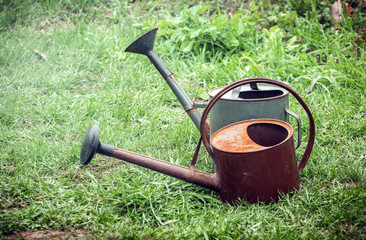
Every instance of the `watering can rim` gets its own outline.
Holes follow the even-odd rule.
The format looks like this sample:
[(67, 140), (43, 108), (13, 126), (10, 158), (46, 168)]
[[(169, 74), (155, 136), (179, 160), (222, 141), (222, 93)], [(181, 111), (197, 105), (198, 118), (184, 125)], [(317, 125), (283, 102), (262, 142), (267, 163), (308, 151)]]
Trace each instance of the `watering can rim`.
[[(256, 153), (269, 150), (269, 149), (273, 149), (280, 146), (284, 144), (292, 137), (293, 137), (293, 127), (288, 123), (284, 121), (276, 119), (262, 118), (264, 119), (255, 119), (245, 120), (237, 122), (227, 125), (223, 127), (218, 130), (211, 136), (210, 141), (212, 147), (221, 152), (222, 152), (230, 154), (230, 153), (235, 154), (249, 154)], [(251, 125), (259, 123), (268, 123), (278, 125), (286, 129), (288, 133), (287, 137), (279, 143), (268, 147), (264, 146), (261, 149), (249, 151), (228, 151), (217, 148), (213, 140), (215, 136), (216, 135), (221, 131), (222, 131), (235, 125), (239, 125), (243, 123), (247, 123), (248, 122), (252, 122), (248, 127)], [(263, 145), (257, 144), (261, 146)]]
[[(269, 84), (262, 84), (260, 86), (264, 87), (263, 86), (267, 87), (272, 88), (274, 89), (263, 89), (266, 90), (279, 90), (283, 92), (283, 94), (277, 96), (261, 98), (247, 99), (241, 98), (235, 97), (237, 98), (227, 98), (227, 95), (230, 95), (230, 92), (234, 90), (232, 90), (230, 91), (220, 98), (220, 101), (236, 101), (249, 102), (266, 101), (275, 99), (279, 99), (285, 97), (289, 95), (289, 93), (286, 89), (279, 87), (272, 86)], [(216, 95), (219, 91), (227, 86), (221, 86), (211, 89), (208, 93), (211, 99), (212, 98)], [(216, 91), (218, 91), (214, 94), (212, 93)], [(257, 90), (251, 90), (254, 91), (259, 91)], [(242, 86), (240, 87), (244, 87), (246, 86)]]

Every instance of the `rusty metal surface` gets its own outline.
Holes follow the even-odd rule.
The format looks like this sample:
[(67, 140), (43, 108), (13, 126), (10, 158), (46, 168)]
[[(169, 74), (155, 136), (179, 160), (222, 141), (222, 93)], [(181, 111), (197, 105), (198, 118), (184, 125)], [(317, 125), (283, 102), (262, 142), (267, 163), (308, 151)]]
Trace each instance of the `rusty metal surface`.
[(222, 201), (234, 204), (240, 197), (251, 203), (261, 202), (268, 203), (278, 200), (278, 191), (287, 193), (295, 189), (299, 189), (300, 185), (298, 175), (297, 165), (293, 141), (293, 131), (290, 125), (280, 120), (264, 119), (258, 120), (251, 120), (235, 123), (221, 129), (211, 137), (211, 142), (215, 156), (216, 174), (217, 174), (220, 188), (220, 197)]
[(188, 182), (196, 184), (203, 187), (218, 191), (217, 179), (215, 175), (200, 171), (196, 170), (192, 171), (187, 167), (182, 166), (178, 165), (158, 159), (146, 156), (136, 153), (121, 149), (115, 148), (112, 157), (114, 157), (125, 161), (131, 163), (153, 170)]
[(296, 189), (299, 190), (300, 188), (297, 165), (292, 136), (285, 141), (277, 146), (260, 151), (241, 153), (233, 153), (221, 151), (214, 148), (213, 151), (215, 158), (216, 172), (220, 188), (219, 192), (221, 201), (231, 204), (236, 204), (240, 198), (250, 203), (255, 203), (262, 202), (267, 204), (273, 201), (277, 201), (279, 197), (279, 192), (288, 193)]

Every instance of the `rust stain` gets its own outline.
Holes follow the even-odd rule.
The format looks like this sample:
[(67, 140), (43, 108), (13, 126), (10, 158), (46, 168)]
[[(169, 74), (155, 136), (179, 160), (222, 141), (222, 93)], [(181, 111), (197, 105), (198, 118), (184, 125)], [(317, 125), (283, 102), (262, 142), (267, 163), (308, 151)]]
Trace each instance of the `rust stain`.
[(187, 110), (187, 114), (190, 114), (198, 110), (195, 108), (191, 108), (193, 109)]

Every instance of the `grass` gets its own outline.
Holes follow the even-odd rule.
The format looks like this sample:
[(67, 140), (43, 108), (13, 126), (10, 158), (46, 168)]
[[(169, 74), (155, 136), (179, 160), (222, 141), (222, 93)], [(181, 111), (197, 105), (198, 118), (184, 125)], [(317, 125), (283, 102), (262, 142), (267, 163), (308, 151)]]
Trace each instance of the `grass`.
[[(175, 47), (167, 32), (172, 26), (162, 27), (158, 33), (155, 50), (173, 72), (175, 77), (195, 102), (205, 102), (207, 97), (204, 93), (213, 87), (225, 85), (246, 77), (270, 77), (287, 83), (300, 94), (313, 112), (317, 131), (316, 141), (308, 164), (300, 176), (302, 191), (295, 197), (283, 196), (278, 203), (267, 205), (253, 205), (231, 206), (220, 203), (215, 192), (139, 167), (99, 155), (86, 168), (79, 165), (80, 146), (85, 130), (92, 124), (99, 125), (101, 141), (128, 150), (187, 166), (194, 152), (199, 134), (158, 72), (143, 56), (123, 53), (125, 47), (143, 33), (150, 23), (175, 18), (186, 5), (164, 2), (145, 1), (132, 3), (115, 1), (79, 1), (4, 2), (0, 9), (1, 28), (0, 36), (0, 231), (3, 237), (16, 236), (22, 231), (53, 230), (71, 231), (86, 230), (83, 234), (88, 238), (155, 239), (215, 239), (285, 239), (350, 238), (363, 239), (366, 235), (366, 185), (365, 181), (366, 117), (366, 60), (365, 43), (359, 36), (364, 23), (365, 13), (360, 10), (356, 19), (347, 19), (341, 30), (336, 31), (327, 23), (320, 23), (320, 18), (329, 20), (326, 14), (329, 1), (309, 1), (309, 12), (293, 13), (295, 3), (259, 1), (259, 9), (242, 15), (248, 33), (236, 51), (225, 51), (214, 47), (209, 54), (199, 47), (196, 52), (185, 52)], [(220, 15), (234, 9), (246, 9), (251, 6), (233, 1), (225, 4), (212, 1), (212, 12), (220, 8)], [(197, 164), (197, 169), (214, 172), (208, 156), (202, 151)], [(307, 140), (307, 121), (305, 112), (291, 99), (291, 109), (300, 115), (304, 122), (303, 141)], [(34, 49), (46, 54), (48, 61), (39, 56)], [(260, 18), (244, 18), (259, 12)], [(300, 159), (305, 144), (296, 153)]]

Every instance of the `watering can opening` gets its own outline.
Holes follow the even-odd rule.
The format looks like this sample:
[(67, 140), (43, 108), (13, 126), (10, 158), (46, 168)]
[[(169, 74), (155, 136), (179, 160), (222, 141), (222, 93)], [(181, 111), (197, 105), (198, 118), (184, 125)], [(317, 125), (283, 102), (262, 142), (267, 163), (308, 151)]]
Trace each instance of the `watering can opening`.
[(238, 98), (243, 99), (260, 99), (277, 97), (282, 95), (285, 93), (281, 90), (259, 90), (255, 91), (241, 91), (238, 96)]
[(248, 137), (254, 142), (259, 145), (267, 147), (273, 146), (278, 144), (282, 142), (287, 138), (289, 134), (287, 129), (284, 127), (280, 125), (271, 123), (265, 123), (261, 122), (263, 123), (254, 123), (248, 126), (247, 131)]
[[(278, 99), (286, 99), (289, 93), (286, 89), (276, 86), (265, 84), (258, 84), (258, 89), (253, 89), (246, 85), (238, 87), (230, 91), (223, 95), (220, 101), (240, 101), (238, 102), (247, 101), (251, 102), (254, 101), (266, 101)], [(208, 93), (211, 99), (222, 90), (226, 86), (224, 86), (212, 89)]]

